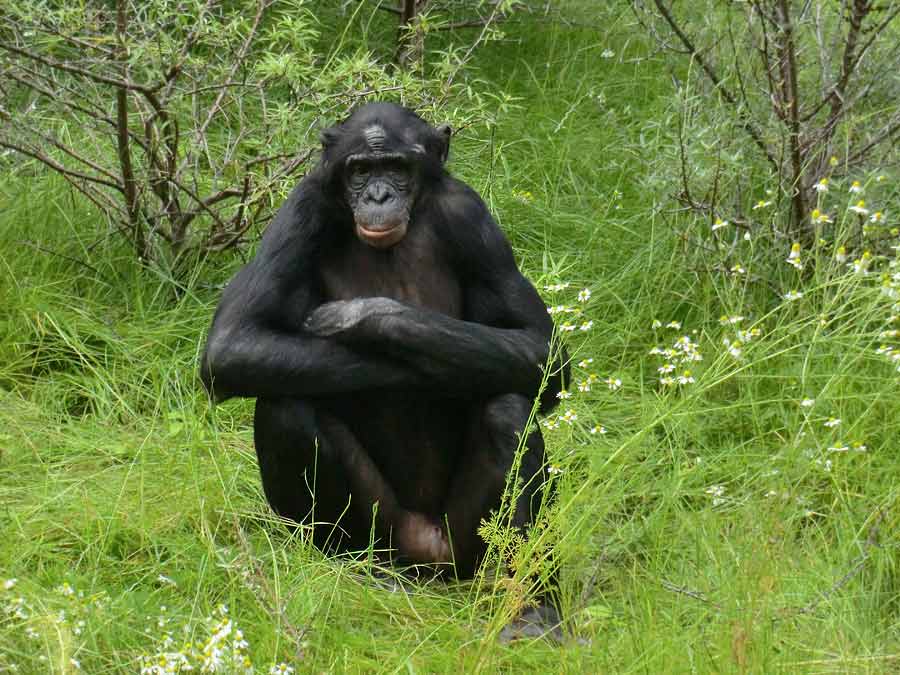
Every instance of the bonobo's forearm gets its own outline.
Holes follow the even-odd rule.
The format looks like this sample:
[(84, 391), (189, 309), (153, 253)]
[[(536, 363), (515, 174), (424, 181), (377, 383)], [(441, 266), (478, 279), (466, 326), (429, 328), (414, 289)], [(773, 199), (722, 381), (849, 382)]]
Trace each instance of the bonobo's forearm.
[(372, 328), (379, 349), (394, 358), (416, 366), (433, 378), (466, 384), (490, 391), (519, 393), (533, 397), (539, 389), (549, 352), (548, 341), (525, 329), (502, 329), (456, 319), (434, 312), (411, 308), (407, 311), (376, 319)]
[(387, 388), (413, 388), (425, 386), (428, 380), (413, 369), (380, 354), (363, 354), (335, 340), (258, 330), (234, 336), (212, 334), (204, 356), (201, 374), (205, 385), (217, 401), (232, 397), (315, 396)]
[(457, 391), (514, 392), (533, 397), (538, 392), (549, 351), (549, 340), (537, 331), (522, 329), (501, 329), (477, 323), (459, 320), (437, 312), (411, 307), (383, 297), (325, 304), (315, 310), (306, 323), (306, 328), (314, 334), (331, 336), (352, 346), (384, 354), (425, 374), (433, 387), (438, 386)]

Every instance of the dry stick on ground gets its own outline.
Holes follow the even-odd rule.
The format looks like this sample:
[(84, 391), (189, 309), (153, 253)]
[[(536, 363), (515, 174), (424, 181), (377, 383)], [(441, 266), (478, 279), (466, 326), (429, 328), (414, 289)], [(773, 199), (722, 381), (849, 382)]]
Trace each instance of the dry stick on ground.
[[(849, 583), (863, 568), (871, 556), (872, 548), (877, 547), (880, 527), (887, 514), (885, 509), (880, 508), (875, 512), (873, 521), (868, 530), (866, 539), (862, 544), (862, 551), (852, 562), (850, 569), (833, 583), (826, 591), (822, 592), (818, 598), (803, 606), (790, 606), (781, 608), (778, 612), (778, 620), (799, 615), (811, 614), (823, 603), (832, 597)], [(677, 585), (662, 579), (661, 584), (665, 589), (691, 598), (710, 605), (720, 611), (724, 608), (712, 601), (701, 591)]]
[(862, 551), (848, 571), (833, 583), (831, 587), (820, 595), (820, 597), (802, 607), (786, 608), (782, 610), (787, 616), (813, 613), (823, 602), (829, 599), (841, 589), (862, 570), (865, 564), (870, 558), (872, 549), (878, 546), (878, 539), (881, 524), (887, 515), (886, 509), (878, 509), (868, 532), (866, 539), (862, 544)]
[[(256, 587), (247, 586), (274, 623), (284, 631), (295, 647), (295, 657), (297, 661), (304, 659), (303, 644), (309, 628), (299, 628), (292, 623), (287, 616), (284, 607), (284, 602), (280, 601), (279, 594), (272, 589), (267, 576), (252, 551), (244, 531), (235, 516), (233, 524), (245, 561)], [(245, 583), (246, 579), (242, 577)]]

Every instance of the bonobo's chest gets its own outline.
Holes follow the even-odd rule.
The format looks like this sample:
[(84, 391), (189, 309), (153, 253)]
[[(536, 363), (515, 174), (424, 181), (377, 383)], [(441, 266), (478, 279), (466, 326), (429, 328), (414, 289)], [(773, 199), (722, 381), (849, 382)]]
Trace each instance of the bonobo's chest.
[(430, 232), (413, 230), (397, 245), (387, 250), (375, 249), (353, 238), (341, 246), (332, 247), (320, 260), (319, 271), (323, 302), (368, 297), (387, 297), (416, 306), (431, 309), (461, 319), (463, 310), (462, 285), (449, 264), (440, 254), (439, 243)]

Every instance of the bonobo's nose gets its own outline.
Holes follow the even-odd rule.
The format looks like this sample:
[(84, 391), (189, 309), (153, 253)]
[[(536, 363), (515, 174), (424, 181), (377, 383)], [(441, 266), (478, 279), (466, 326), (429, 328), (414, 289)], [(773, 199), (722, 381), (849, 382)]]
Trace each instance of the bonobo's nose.
[(369, 201), (379, 204), (383, 204), (391, 197), (390, 192), (384, 184), (380, 183), (376, 183), (368, 188), (367, 194)]

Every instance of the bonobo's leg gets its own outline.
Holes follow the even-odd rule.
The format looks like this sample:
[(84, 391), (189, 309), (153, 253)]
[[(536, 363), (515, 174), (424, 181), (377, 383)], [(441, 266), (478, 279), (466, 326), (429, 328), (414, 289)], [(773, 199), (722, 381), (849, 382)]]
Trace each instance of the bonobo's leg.
[(313, 542), (321, 549), (332, 547), (341, 550), (361, 550), (368, 545), (374, 511), (376, 539), (383, 539), (412, 562), (448, 562), (450, 558), (448, 545), (439, 522), (400, 507), (393, 490), (351, 431), (335, 417), (299, 399), (258, 399), (255, 420), (255, 442), (265, 494), (276, 513), (299, 522), (313, 522)]
[[(461, 468), (452, 485), (447, 507), (447, 515), (457, 575), (467, 577), (473, 574), (487, 546), (477, 533), (478, 524), (493, 509), (498, 507), (532, 408), (532, 400), (519, 394), (506, 394), (490, 399), (477, 413), (472, 427), (469, 448), (461, 463)], [(535, 428), (527, 436), (518, 472), (518, 495), (512, 516), (512, 526), (524, 529), (533, 523), (543, 499), (552, 499), (553, 495), (545, 490), (548, 477), (544, 459), (544, 443), (539, 429)], [(538, 598), (538, 606), (528, 608), (501, 632), (500, 640), (505, 642), (523, 638), (547, 637), (561, 641), (560, 615), (546, 592)], [(556, 571), (551, 574), (551, 585), (555, 585)]]
[(449, 563), (451, 559), (449, 544), (439, 520), (404, 508), (400, 504), (393, 489), (370, 456), (347, 426), (332, 416), (321, 413), (319, 428), (334, 446), (340, 449), (340, 455), (354, 498), (358, 504), (366, 505), (372, 514), (371, 504), (379, 504), (375, 513), (376, 535), (387, 538), (389, 544), (404, 561), (415, 563)]
[[(451, 485), (446, 506), (447, 520), (457, 574), (463, 578), (473, 574), (485, 549), (485, 543), (476, 532), (481, 520), (498, 507), (532, 407), (532, 400), (519, 394), (505, 394), (490, 399), (475, 413), (467, 443), (466, 454), (460, 459), (459, 470)], [(544, 465), (544, 444), (539, 429), (534, 429), (528, 436), (518, 472), (520, 494), (514, 508), (512, 524), (523, 529), (531, 523), (539, 508), (547, 475)]]
[(366, 547), (370, 523), (360, 519), (357, 508), (351, 508), (349, 483), (336, 447), (320, 433), (315, 408), (305, 400), (285, 398), (274, 399), (258, 398), (254, 421), (254, 439), (264, 492), (270, 505), (277, 514), (298, 522), (314, 522), (313, 541), (321, 549), (331, 548), (342, 551)]

